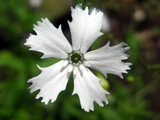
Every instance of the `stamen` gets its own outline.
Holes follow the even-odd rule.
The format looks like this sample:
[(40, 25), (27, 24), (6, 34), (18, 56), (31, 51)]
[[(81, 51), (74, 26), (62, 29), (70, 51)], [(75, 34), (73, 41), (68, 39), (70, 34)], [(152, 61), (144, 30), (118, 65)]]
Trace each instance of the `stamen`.
[(73, 63), (75, 63), (79, 62), (80, 59), (81, 61), (81, 56), (79, 54), (75, 53), (71, 55), (71, 59)]
[(83, 54), (79, 51), (72, 51), (72, 53), (70, 53), (68, 59), (70, 64), (72, 64), (78, 66), (83, 63), (84, 57), (83, 59)]

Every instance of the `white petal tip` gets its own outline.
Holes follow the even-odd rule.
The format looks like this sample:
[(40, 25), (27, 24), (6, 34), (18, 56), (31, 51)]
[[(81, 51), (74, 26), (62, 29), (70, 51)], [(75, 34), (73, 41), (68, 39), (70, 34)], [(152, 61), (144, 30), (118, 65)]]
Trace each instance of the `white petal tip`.
[(122, 79), (124, 79), (124, 77), (122, 76), (119, 77)]
[(42, 70), (42, 66), (41, 68), (37, 63), (36, 65), (39, 70)]
[(110, 46), (110, 41), (108, 41), (106, 45), (106, 46)]
[(120, 43), (124, 46), (128, 46), (128, 44), (124, 42)]
[(108, 103), (109, 104), (108, 100), (105, 102), (107, 106)]
[(128, 63), (128, 66), (132, 66), (133, 64), (132, 63)]
[(126, 51), (130, 49), (130, 47), (125, 47), (124, 50)]
[(36, 97), (35, 98), (35, 99), (39, 99), (41, 97), (38, 93)]
[(31, 83), (32, 81), (30, 78), (27, 82), (27, 83)]
[(48, 102), (44, 102), (46, 106), (47, 104), (48, 106)]
[(106, 91), (106, 95), (110, 95), (110, 92)]

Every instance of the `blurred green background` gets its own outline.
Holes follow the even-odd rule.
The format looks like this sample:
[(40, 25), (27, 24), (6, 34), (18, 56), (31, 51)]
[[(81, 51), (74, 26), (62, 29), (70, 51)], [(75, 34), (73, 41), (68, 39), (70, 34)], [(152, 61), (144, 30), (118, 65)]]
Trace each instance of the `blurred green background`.
[[(72, 0), (0, 0), (0, 120), (71, 120), (75, 119), (80, 120), (160, 120), (160, 44), (160, 4), (159, 0)], [(28, 49), (24, 44), (25, 40), (29, 35), (29, 33), (34, 33), (33, 29), (33, 25), (42, 18), (48, 17), (55, 26), (62, 24), (63, 31), (67, 38), (70, 39), (70, 32), (67, 24), (67, 20), (71, 20), (70, 11), (70, 6), (74, 6), (79, 3), (83, 3), (85, 6), (96, 7), (103, 11), (108, 16), (110, 29), (104, 30), (104, 35), (97, 40), (91, 48), (92, 49), (98, 48), (106, 43), (110, 40), (112, 45), (114, 45), (124, 41), (132, 48), (127, 52), (130, 56), (129, 61), (133, 63), (132, 69), (125, 75), (123, 80), (114, 75), (108, 75), (107, 79), (95, 70), (95, 74), (103, 79), (102, 86), (112, 94), (108, 96), (109, 104), (102, 108), (95, 104), (95, 111), (87, 113), (81, 110), (78, 96), (72, 96), (71, 94), (73, 89), (72, 78), (67, 86), (67, 90), (61, 93), (55, 103), (50, 104), (46, 106), (38, 100), (35, 100), (35, 97), (38, 92), (30, 94), (28, 88), (31, 85), (27, 83), (28, 79), (39, 74), (40, 72), (35, 65), (38, 64), (43, 67), (50, 65), (58, 61), (58, 59), (53, 59), (53, 58), (42, 60), (40, 59), (41, 53), (30, 51)]]

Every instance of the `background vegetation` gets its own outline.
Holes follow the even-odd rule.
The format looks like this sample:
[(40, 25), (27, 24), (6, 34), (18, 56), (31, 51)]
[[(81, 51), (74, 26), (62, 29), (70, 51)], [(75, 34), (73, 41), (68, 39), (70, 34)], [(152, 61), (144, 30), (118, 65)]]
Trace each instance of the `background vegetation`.
[[(85, 0), (77, 0), (73, 1), (65, 0), (38, 0), (37, 4), (30, 0), (0, 0), (0, 120), (62, 120), (60, 119), (69, 120), (75, 119), (82, 120), (160, 120), (160, 51), (160, 4), (159, 0)], [(100, 9), (105, 12), (108, 17), (110, 24), (110, 31), (104, 31), (105, 34), (95, 42), (91, 49), (95, 49), (105, 44), (109, 39), (112, 45), (114, 45), (124, 41), (129, 44), (131, 48), (128, 53), (130, 56), (129, 61), (133, 63), (131, 71), (127, 74), (125, 74), (123, 80), (118, 77), (110, 74), (107, 79), (103, 78), (103, 87), (112, 93), (108, 96), (109, 104), (102, 108), (95, 104), (95, 111), (87, 113), (81, 110), (78, 96), (72, 96), (71, 93), (73, 89), (72, 78), (70, 81), (65, 92), (61, 93), (55, 103), (50, 104), (46, 106), (38, 100), (35, 100), (35, 96), (38, 92), (30, 95), (28, 88), (31, 84), (25, 83), (28, 79), (39, 74), (40, 71), (37, 69), (36, 64), (43, 66), (47, 66), (59, 61), (56, 59), (48, 59), (42, 60), (40, 59), (41, 53), (30, 51), (28, 49), (24, 44), (25, 40), (29, 35), (29, 33), (34, 33), (33, 28), (33, 24), (34, 24), (43, 17), (48, 17), (55, 26), (62, 24), (65, 35), (70, 39), (69, 29), (67, 24), (67, 20), (71, 20), (70, 11), (70, 6), (73, 6), (78, 3), (82, 3), (86, 6), (95, 7)], [(101, 74), (96, 72), (96, 76), (103, 77)]]

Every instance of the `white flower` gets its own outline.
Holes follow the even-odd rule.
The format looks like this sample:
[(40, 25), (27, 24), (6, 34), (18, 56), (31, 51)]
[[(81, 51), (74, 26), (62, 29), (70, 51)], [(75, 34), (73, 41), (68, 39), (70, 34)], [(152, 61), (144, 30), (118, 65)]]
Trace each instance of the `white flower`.
[(30, 50), (38, 51), (43, 53), (42, 58), (49, 58), (53, 57), (63, 59), (55, 64), (45, 68), (37, 67), (42, 71), (39, 75), (27, 81), (33, 83), (30, 87), (31, 93), (39, 89), (41, 90), (36, 97), (36, 99), (42, 97), (42, 101), (47, 105), (49, 101), (54, 102), (57, 98), (58, 94), (62, 91), (66, 89), (67, 82), (72, 71), (73, 71), (74, 83), (74, 87), (73, 94), (77, 94), (79, 96), (82, 109), (88, 112), (90, 110), (94, 110), (94, 104), (93, 106), (94, 101), (101, 106), (103, 106), (103, 102), (108, 103), (106, 96), (110, 92), (105, 91), (100, 84), (100, 78), (96, 77), (87, 67), (90, 67), (99, 71), (103, 73), (105, 76), (110, 73), (117, 75), (123, 78), (122, 73), (126, 73), (130, 68), (131, 63), (125, 63), (121, 61), (128, 58), (128, 55), (124, 52), (129, 49), (125, 43), (121, 43), (115, 46), (111, 47), (108, 42), (105, 46), (96, 50), (88, 52), (87, 51), (96, 39), (104, 34), (101, 32), (102, 24), (103, 13), (94, 9), (90, 14), (87, 6), (84, 11), (79, 4), (75, 8), (71, 8), (72, 16), (72, 21), (68, 22), (70, 28), (72, 39), (72, 47), (70, 44), (62, 33), (61, 26), (57, 29), (51, 24), (47, 18), (43, 19), (42, 18), (42, 22), (38, 22), (38, 25), (34, 25), (34, 31), (38, 34), (34, 35), (30, 35), (25, 44), (30, 47)]

